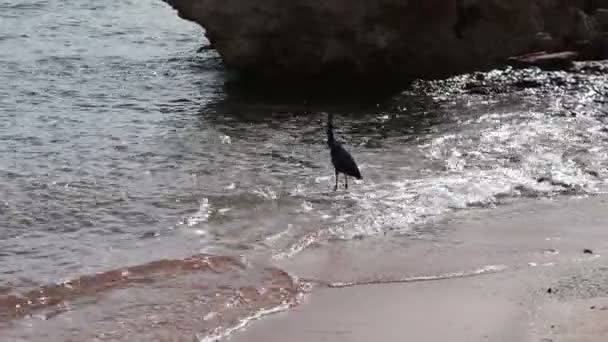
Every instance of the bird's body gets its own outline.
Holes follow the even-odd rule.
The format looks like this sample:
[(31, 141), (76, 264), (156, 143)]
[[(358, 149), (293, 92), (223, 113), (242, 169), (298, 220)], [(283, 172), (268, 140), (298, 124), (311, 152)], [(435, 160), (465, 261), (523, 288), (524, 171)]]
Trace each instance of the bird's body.
[(336, 142), (333, 146), (330, 147), (331, 151), (331, 157), (332, 163), (337, 172), (360, 179), (362, 179), (360, 172), (356, 163), (353, 158), (344, 148), (340, 143)]
[(328, 113), (327, 138), (327, 144), (330, 149), (331, 161), (335, 170), (335, 182), (336, 180), (334, 191), (337, 190), (339, 173), (343, 173), (345, 176), (345, 189), (348, 189), (348, 175), (362, 180), (362, 176), (354, 159), (346, 149), (342, 145), (342, 144), (336, 141), (333, 134), (333, 124), (332, 115)]

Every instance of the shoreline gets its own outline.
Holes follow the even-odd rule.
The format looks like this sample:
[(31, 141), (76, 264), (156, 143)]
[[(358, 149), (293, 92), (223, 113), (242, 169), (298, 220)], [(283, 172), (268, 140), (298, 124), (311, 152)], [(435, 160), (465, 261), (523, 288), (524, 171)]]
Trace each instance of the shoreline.
[[(592, 196), (584, 198), (528, 199), (489, 209), (457, 212), (450, 218), (423, 228), (426, 234), (415, 236), (395, 233), (342, 242), (338, 241), (312, 246), (293, 257), (248, 267), (229, 257), (195, 256), (182, 260), (167, 260), (96, 275), (95, 282), (87, 277), (53, 287), (43, 287), (44, 292), (33, 291), (30, 297), (19, 298), (17, 309), (28, 311), (24, 318), (5, 327), (9, 336), (27, 336), (33, 340), (43, 340), (43, 336), (23, 329), (24, 324), (31, 324), (57, 338), (71, 336), (66, 326), (92, 320), (95, 324), (78, 336), (84, 340), (106, 337), (112, 339), (153, 337), (162, 340), (181, 340), (195, 336), (202, 341), (282, 341), (288, 338), (296, 341), (366, 341), (379, 337), (384, 341), (411, 339), (429, 341), (444, 341), (448, 335), (452, 341), (555, 341), (604, 341), (608, 335), (608, 272), (606, 256), (608, 249), (607, 213), (608, 196)], [(211, 274), (241, 276), (262, 271), (268, 273), (258, 287), (236, 287), (232, 298), (221, 283), (215, 284), (222, 295), (212, 307), (228, 309), (207, 315), (209, 303), (197, 301), (207, 282), (216, 283)], [(156, 305), (154, 311), (140, 311), (142, 296), (149, 297), (150, 290), (171, 293), (170, 306)], [(82, 305), (92, 293), (105, 299), (92, 306)], [(112, 312), (118, 316), (109, 321), (101, 320), (99, 315)], [(235, 303), (250, 311), (228, 311)], [(119, 322), (124, 326), (112, 333), (108, 329)], [(183, 310), (191, 313), (188, 319), (179, 315)], [(132, 310), (128, 319), (121, 310)], [(132, 283), (142, 284), (138, 286), (125, 286)]]
[[(229, 338), (232, 342), (253, 341), (368, 341), (374, 339), (385, 341), (414, 340), (431, 341), (468, 341), (562, 341), (593, 342), (605, 341), (608, 335), (608, 285), (604, 285), (608, 274), (605, 254), (608, 250), (608, 233), (601, 222), (608, 222), (608, 214), (603, 209), (608, 202), (604, 196), (590, 198), (531, 201), (462, 216), (444, 223), (448, 231), (444, 236), (413, 244), (409, 249), (396, 249), (394, 244), (387, 250), (375, 245), (369, 254), (356, 256), (363, 246), (331, 246), (324, 252), (317, 250), (305, 252), (301, 257), (281, 262), (281, 267), (298, 276), (332, 282), (354, 277), (361, 281), (382, 274), (375, 283), (356, 285), (345, 288), (314, 287), (303, 303), (290, 310), (253, 322)], [(475, 269), (484, 266), (503, 265), (504, 269), (467, 277), (447, 277), (429, 281), (390, 281), (401, 273), (411, 277), (437, 274), (449, 270)]]

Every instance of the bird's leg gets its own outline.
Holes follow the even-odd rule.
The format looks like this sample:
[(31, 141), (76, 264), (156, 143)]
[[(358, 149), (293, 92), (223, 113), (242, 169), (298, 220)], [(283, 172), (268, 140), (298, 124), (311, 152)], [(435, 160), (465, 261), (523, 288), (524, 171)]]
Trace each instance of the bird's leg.
[(335, 184), (334, 191), (337, 191), (338, 185), (339, 174), (337, 170), (335, 170)]
[(345, 178), (345, 189), (348, 189), (348, 183), (347, 179), (348, 181), (348, 177), (346, 174), (344, 178)]

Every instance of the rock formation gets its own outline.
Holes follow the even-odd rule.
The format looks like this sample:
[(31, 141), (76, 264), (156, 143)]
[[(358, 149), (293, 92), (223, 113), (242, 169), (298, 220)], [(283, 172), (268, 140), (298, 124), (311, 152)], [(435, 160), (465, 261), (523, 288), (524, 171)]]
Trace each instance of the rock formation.
[(221, 56), (226, 66), (247, 73), (268, 76), (294, 75), (311, 77), (328, 75), (422, 77), (435, 77), (493, 67), (506, 63), (509, 57), (541, 51), (553, 52), (573, 50), (586, 59), (604, 57), (606, 51), (604, 30), (608, 31), (608, 0), (328, 0), (164, 0), (176, 9), (181, 17), (196, 22), (205, 29), (206, 36)]

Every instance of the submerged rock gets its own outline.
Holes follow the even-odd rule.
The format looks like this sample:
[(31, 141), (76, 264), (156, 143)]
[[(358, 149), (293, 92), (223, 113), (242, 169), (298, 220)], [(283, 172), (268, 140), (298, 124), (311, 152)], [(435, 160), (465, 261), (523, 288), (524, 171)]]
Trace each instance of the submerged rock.
[(551, 52), (582, 49), (585, 58), (601, 58), (606, 52), (602, 30), (608, 29), (608, 2), (591, 0), (372, 0), (355, 1), (337, 0), (163, 0), (176, 8), (180, 17), (196, 22), (204, 28), (208, 39), (221, 56), (226, 66), (247, 73), (268, 76), (298, 75), (315, 77), (320, 75), (436, 77), (494, 67), (506, 63), (509, 57), (540, 51)]

